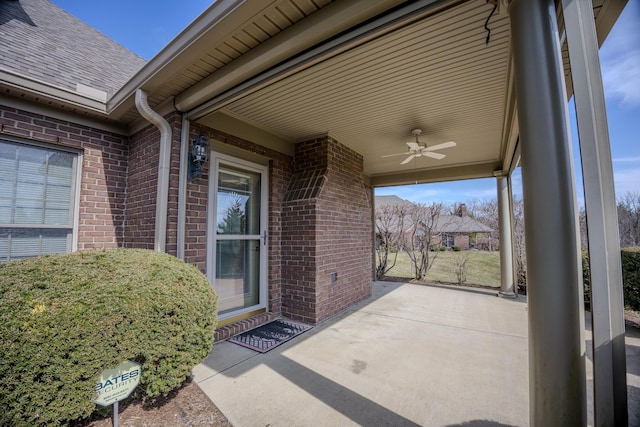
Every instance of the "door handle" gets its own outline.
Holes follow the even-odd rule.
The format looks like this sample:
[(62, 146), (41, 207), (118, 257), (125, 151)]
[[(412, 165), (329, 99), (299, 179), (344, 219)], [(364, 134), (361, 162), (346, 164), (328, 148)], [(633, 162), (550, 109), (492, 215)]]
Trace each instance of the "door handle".
[(267, 243), (267, 232), (268, 231), (264, 230), (262, 238), (264, 243), (263, 243), (266, 247)]

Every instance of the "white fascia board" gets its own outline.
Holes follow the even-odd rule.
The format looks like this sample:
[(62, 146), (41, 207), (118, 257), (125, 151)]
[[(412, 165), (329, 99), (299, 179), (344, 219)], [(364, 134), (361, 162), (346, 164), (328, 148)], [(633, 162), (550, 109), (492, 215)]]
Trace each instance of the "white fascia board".
[(107, 101), (107, 108), (110, 113), (116, 112), (122, 108), (127, 111), (130, 105), (127, 101), (132, 99), (137, 89), (141, 88), (150, 93), (161, 87), (166, 81), (181, 71), (185, 66), (197, 60), (205, 49), (217, 40), (220, 40), (244, 25), (258, 13), (273, 4), (276, 0), (255, 2), (244, 0), (219, 0), (214, 3), (154, 57)]

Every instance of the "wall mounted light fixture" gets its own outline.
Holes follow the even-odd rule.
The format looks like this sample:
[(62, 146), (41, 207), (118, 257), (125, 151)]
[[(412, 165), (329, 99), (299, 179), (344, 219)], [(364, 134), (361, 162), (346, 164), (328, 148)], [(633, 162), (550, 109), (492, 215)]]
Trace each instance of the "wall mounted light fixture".
[(192, 146), (189, 152), (188, 173), (188, 179), (192, 181), (202, 176), (204, 164), (208, 160), (209, 152), (209, 147), (207, 139), (204, 136), (202, 132), (200, 132), (199, 136), (192, 141)]

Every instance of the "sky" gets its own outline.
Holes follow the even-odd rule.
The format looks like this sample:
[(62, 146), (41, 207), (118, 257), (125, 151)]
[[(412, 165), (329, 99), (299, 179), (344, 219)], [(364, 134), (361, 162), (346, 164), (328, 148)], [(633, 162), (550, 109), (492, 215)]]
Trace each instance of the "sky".
[[(630, 0), (600, 51), (600, 58), (604, 84), (616, 193), (618, 198), (628, 192), (640, 192), (640, 0)], [(212, 0), (189, 0), (180, 2), (173, 0), (142, 1), (138, 0), (51, 0), (56, 4), (148, 61), (163, 48), (211, 4)], [(494, 178), (453, 182), (391, 187), (376, 189), (376, 195), (395, 195), (414, 202), (426, 202), (437, 201), (449, 204), (496, 198), (496, 183)], [(575, 110), (572, 99), (569, 104), (577, 192), (579, 205), (584, 205)], [(520, 168), (512, 176), (514, 197), (522, 198)]]

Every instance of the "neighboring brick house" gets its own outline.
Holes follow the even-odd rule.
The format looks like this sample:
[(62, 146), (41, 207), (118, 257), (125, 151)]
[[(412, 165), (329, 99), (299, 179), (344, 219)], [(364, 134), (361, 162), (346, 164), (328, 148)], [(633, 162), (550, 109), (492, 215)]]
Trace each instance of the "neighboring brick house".
[[(432, 244), (436, 245), (440, 245), (450, 249), (456, 247), (462, 250), (475, 249), (478, 238), (487, 233), (494, 231), (489, 227), (475, 220), (467, 215), (467, 209), (465, 204), (461, 204), (457, 207), (455, 215), (440, 214), (433, 225), (432, 238)], [(388, 195), (386, 196), (375, 196), (375, 203), (376, 207), (389, 206), (403, 206), (409, 208), (413, 208), (417, 206), (411, 202), (394, 195)], [(405, 230), (409, 230), (414, 224), (407, 223), (408, 219), (405, 219)]]
[(461, 250), (476, 249), (479, 239), (483, 240), (486, 234), (492, 233), (494, 230), (470, 217), (467, 214), (467, 209), (465, 203), (458, 206), (454, 215), (441, 215), (436, 225), (439, 235), (435, 243), (448, 248), (452, 248), (456, 247)]

